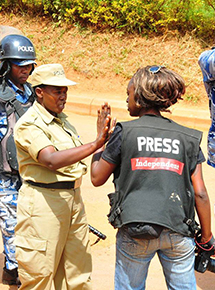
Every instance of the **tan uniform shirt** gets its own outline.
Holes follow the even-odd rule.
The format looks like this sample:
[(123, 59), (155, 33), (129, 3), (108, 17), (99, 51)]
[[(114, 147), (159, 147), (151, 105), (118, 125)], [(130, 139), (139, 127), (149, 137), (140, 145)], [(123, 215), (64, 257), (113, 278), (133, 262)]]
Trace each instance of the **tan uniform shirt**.
[(17, 149), (17, 155), (19, 166), (19, 170), (21, 177), (25, 180), (31, 180), (35, 182), (50, 183), (64, 181), (74, 181), (86, 173), (87, 169), (85, 162), (79, 162), (59, 169), (55, 171), (50, 170), (46, 167), (38, 162), (38, 155), (39, 151), (48, 146), (53, 146), (59, 151), (76, 147), (82, 145), (81, 141), (79, 139), (75, 128), (66, 120), (67, 116), (63, 113), (59, 114), (58, 117), (55, 117), (36, 101), (35, 101), (32, 107), (20, 118), (16, 124), (14, 132), (14, 137)]

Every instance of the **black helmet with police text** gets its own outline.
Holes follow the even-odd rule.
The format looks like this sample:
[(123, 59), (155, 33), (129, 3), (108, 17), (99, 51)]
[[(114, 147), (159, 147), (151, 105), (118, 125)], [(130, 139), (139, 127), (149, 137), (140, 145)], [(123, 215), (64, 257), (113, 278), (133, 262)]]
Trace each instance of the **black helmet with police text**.
[(9, 60), (7, 59), (26, 60), (30, 60), (34, 61), (36, 59), (36, 55), (34, 47), (31, 41), (26, 37), (22, 35), (15, 34), (11, 34), (6, 36), (1, 40), (0, 45), (0, 61)]

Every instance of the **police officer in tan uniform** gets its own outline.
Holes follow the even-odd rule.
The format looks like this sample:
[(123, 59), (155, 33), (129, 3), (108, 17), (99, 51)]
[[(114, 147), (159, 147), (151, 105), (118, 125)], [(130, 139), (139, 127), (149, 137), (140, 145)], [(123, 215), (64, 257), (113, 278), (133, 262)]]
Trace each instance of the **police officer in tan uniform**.
[(92, 266), (88, 234), (89, 232), (85, 211), (80, 191), (82, 175), (86, 173), (86, 164), (81, 160), (90, 155), (105, 143), (109, 132), (110, 116), (106, 117), (110, 110), (108, 104), (103, 105), (98, 115), (98, 120), (103, 126), (102, 132), (93, 142), (83, 145), (80, 140), (75, 129), (67, 120), (63, 110), (66, 102), (68, 86), (77, 84), (66, 78), (63, 67), (59, 64), (48, 64), (37, 67), (31, 76), (31, 83), (35, 91), (37, 100), (26, 113), (24, 118), (20, 118), (15, 128), (15, 135), (20, 173), (24, 182), (19, 192), (18, 207), (18, 221), (16, 229), (16, 244), (17, 248), (16, 255), (19, 266), (19, 274), (22, 285), (20, 289), (51, 289), (54, 284), (55, 289), (87, 290), (91, 289), (91, 274)]

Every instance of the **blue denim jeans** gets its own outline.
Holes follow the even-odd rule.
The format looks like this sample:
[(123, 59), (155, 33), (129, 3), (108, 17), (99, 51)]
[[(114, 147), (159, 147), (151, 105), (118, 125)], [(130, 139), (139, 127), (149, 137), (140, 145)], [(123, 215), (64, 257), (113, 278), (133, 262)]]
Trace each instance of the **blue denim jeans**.
[(126, 229), (122, 228), (119, 229), (117, 234), (116, 253), (115, 282), (115, 290), (144, 290), (146, 286), (146, 279), (150, 262), (156, 253), (157, 253), (162, 266), (168, 290), (196, 290), (196, 282), (194, 268), (195, 253), (194, 255), (195, 244), (194, 239), (183, 236), (165, 228), (158, 239), (149, 240), (133, 239), (128, 234)]

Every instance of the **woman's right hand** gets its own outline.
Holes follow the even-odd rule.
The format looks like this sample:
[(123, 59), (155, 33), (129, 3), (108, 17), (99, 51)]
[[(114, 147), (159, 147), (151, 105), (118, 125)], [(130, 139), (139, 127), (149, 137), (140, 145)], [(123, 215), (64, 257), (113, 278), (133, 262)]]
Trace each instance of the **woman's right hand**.
[(104, 103), (104, 105), (102, 105), (100, 110), (98, 110), (97, 121), (97, 138), (96, 140), (99, 146), (100, 147), (104, 145), (107, 141), (109, 138), (109, 137), (113, 130), (113, 126), (115, 123), (114, 121), (111, 127), (111, 108), (109, 104), (108, 103)]
[[(102, 105), (100, 110), (98, 110), (97, 125), (97, 136), (99, 136), (102, 132), (104, 130), (105, 126), (108, 126), (108, 135), (105, 142), (107, 142), (114, 130), (116, 125), (116, 118), (115, 118), (112, 120), (111, 115), (111, 108), (109, 104), (108, 103), (104, 103), (104, 105)], [(107, 123), (107, 119), (108, 117), (108, 121)], [(112, 121), (111, 123), (111, 119)], [(106, 130), (105, 131), (106, 133)]]

